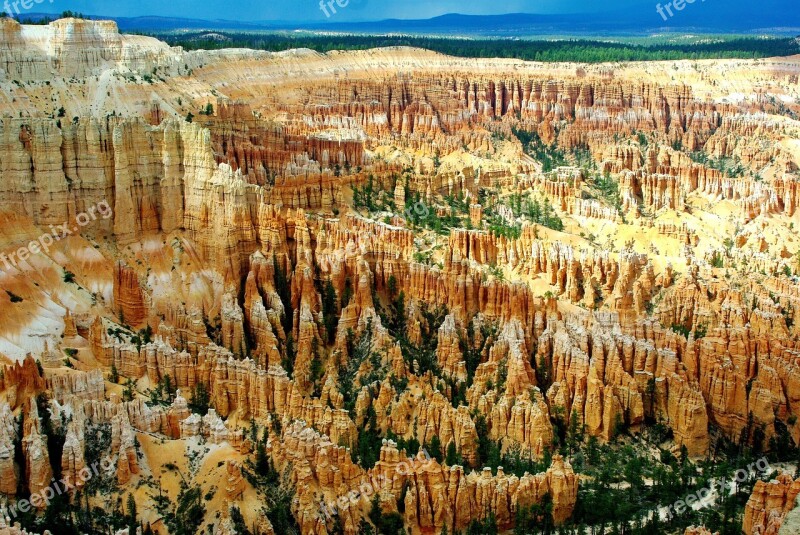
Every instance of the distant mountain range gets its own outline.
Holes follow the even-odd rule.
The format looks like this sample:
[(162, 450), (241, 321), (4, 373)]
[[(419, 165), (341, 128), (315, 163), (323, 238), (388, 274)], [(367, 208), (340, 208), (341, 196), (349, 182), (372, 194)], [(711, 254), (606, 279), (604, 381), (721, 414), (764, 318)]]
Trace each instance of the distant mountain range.
[[(758, 10), (746, 14), (719, 6), (724, 0), (710, 0), (686, 5), (683, 10), (665, 19), (657, 13), (655, 3), (649, 9), (633, 9), (603, 13), (569, 14), (533, 14), (519, 13), (500, 15), (473, 15), (449, 14), (427, 19), (390, 19), (366, 22), (345, 22), (335, 21), (313, 22), (209, 20), (153, 16), (134, 17), (106, 17), (99, 15), (91, 18), (115, 20), (122, 31), (164, 31), (181, 29), (204, 30), (300, 30), (379, 34), (388, 33), (461, 35), (492, 37), (516, 37), (536, 35), (618, 35), (625, 34), (638, 35), (656, 32), (674, 32), (687, 31), (712, 33), (718, 32), (765, 33), (792, 35), (800, 34), (800, 8), (786, 11), (782, 0), (760, 0)], [(54, 17), (50, 14), (29, 14), (26, 18)]]
[[(347, 31), (361, 31), (365, 32), (382, 31), (461, 33), (471, 33), (483, 35), (511, 36), (530, 33), (565, 32), (587, 33), (630, 32), (639, 33), (666, 30), (701, 29), (713, 31), (737, 31), (748, 32), (775, 27), (775, 14), (764, 10), (745, 16), (716, 8), (710, 9), (711, 5), (699, 3), (690, 6), (666, 20), (657, 13), (655, 1), (649, 10), (636, 9), (586, 14), (561, 14), (551, 15), (522, 13), (478, 16), (474, 15), (449, 14), (429, 19), (411, 20), (392, 19), (376, 22), (319, 24), (323, 28), (335, 28)], [(795, 28), (787, 31), (797, 33), (800, 28), (800, 9), (781, 17), (780, 26)]]

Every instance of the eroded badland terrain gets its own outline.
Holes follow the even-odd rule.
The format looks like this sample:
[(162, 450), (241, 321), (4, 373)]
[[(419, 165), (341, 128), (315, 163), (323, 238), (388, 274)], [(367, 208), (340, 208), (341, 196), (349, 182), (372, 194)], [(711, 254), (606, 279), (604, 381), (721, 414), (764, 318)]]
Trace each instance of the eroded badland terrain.
[[(39, 531), (108, 533), (111, 528), (163, 533), (396, 533), (402, 525), (409, 533), (572, 532), (589, 525), (598, 533), (683, 533), (686, 526), (660, 508), (623, 528), (600, 513), (642, 499), (669, 506), (720, 467), (728, 476), (764, 454), (777, 463), (795, 460), (800, 434), (800, 237), (800, 58), (581, 65), (463, 59), (403, 48), (321, 54), (305, 50), (271, 53), (240, 50), (185, 52), (148, 37), (120, 35), (113, 23), (67, 19), (34, 28), (4, 18), (0, 23), (0, 351), (5, 366), (0, 383), (0, 492), (9, 509), (20, 500), (47, 493), (54, 477), (73, 488), (0, 520), (0, 533), (22, 533), (15, 522)], [(715, 498), (687, 533), (730, 532), (728, 505), (746, 534), (777, 532), (800, 491), (790, 461), (779, 476)], [(106, 460), (87, 481), (81, 470)]]

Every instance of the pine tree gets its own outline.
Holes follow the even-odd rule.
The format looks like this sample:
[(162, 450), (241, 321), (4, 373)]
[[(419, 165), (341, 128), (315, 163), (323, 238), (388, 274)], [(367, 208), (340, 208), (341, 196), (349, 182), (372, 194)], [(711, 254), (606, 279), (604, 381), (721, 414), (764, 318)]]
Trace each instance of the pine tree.
[(198, 382), (194, 387), (192, 391), (191, 401), (190, 401), (189, 406), (192, 411), (198, 414), (203, 415), (207, 414), (210, 406), (210, 395), (207, 388), (204, 383)]
[(251, 440), (254, 443), (258, 441), (258, 427), (254, 418), (251, 418), (250, 423), (250, 428), (249, 432)]
[(287, 272), (279, 262), (276, 256), (273, 256), (274, 279), (276, 291), (283, 305), (284, 309), (283, 325), (284, 333), (288, 336), (291, 334), (293, 326), (293, 318), (294, 316), (292, 306), (290, 281)]
[(136, 501), (134, 497), (133, 493), (128, 495), (127, 502), (127, 522), (129, 529), (129, 533), (136, 533), (137, 528), (138, 524), (137, 519), (137, 508)]
[(256, 454), (255, 469), (258, 474), (262, 476), (266, 476), (269, 474), (271, 466), (270, 465), (270, 461), (266, 451), (266, 448), (263, 442), (259, 442), (256, 450)]
[(430, 456), (436, 460), (441, 463), (443, 458), (441, 448), (441, 443), (438, 435), (434, 435), (431, 440), (427, 449)]
[(455, 443), (452, 439), (448, 444), (446, 456), (446, 461), (445, 461), (448, 466), (452, 466), (459, 465), (463, 464), (463, 461), (458, 453)]
[(335, 340), (336, 330), (338, 323), (337, 312), (337, 297), (335, 289), (330, 279), (325, 286), (323, 298), (323, 312), (324, 322), (327, 334), (327, 343), (332, 344)]
[(171, 401), (175, 398), (176, 390), (172, 383), (172, 380), (169, 374), (167, 374), (163, 377), (164, 391), (168, 395), (168, 400)]
[(123, 401), (132, 401), (134, 397), (135, 383), (132, 378), (128, 378), (126, 382), (125, 386), (123, 390)]
[(282, 360), (282, 366), (286, 371), (290, 379), (293, 375), (295, 355), (294, 339), (292, 335), (293, 334), (289, 334), (286, 340), (285, 354)]
[(585, 431), (585, 425), (579, 425), (579, 416), (576, 410), (573, 410), (570, 419), (566, 440), (570, 453), (573, 453), (574, 451), (583, 440)]

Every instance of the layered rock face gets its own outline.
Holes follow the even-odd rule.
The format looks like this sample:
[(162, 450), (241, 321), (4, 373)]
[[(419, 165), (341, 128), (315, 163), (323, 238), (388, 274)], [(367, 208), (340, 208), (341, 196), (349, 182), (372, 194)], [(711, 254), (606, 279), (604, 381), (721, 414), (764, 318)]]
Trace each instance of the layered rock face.
[(796, 500), (800, 492), (800, 484), (787, 475), (781, 475), (775, 480), (769, 482), (757, 481), (752, 494), (746, 505), (743, 526), (744, 533), (748, 535), (757, 534), (761, 535), (784, 533), (781, 529), (784, 519), (789, 512), (796, 507)]
[(398, 450), (394, 441), (384, 441), (378, 462), (368, 473), (349, 462), (346, 452), (300, 422), (286, 429), (279, 443), (273, 444), (271, 452), (279, 466), (291, 466), (293, 480), (297, 480), (299, 501), (295, 508), (303, 532), (316, 532), (321, 519), (315, 509), (320, 500), (317, 489), (322, 492), (323, 514), (333, 513), (342, 517), (346, 532), (357, 532), (359, 510), (375, 496), (396, 513), (401, 498), (406, 526), (413, 533), (440, 532), (444, 526), (462, 531), (474, 520), (494, 515), (500, 525), (513, 525), (515, 510), (539, 501), (547, 494), (554, 500), (553, 518), (560, 523), (570, 516), (577, 498), (578, 481), (570, 465), (558, 456), (546, 473), (519, 477), (506, 475), (500, 470), (494, 476), (489, 468), (466, 475), (460, 466), (447, 467), (422, 454), (410, 457)]
[[(219, 532), (234, 532), (228, 502), (255, 504), (249, 456), (262, 451), (295, 494), (290, 510), (303, 533), (358, 533), (375, 497), (383, 514), (397, 513), (410, 534), (465, 530), (474, 521), (495, 520), (501, 529), (514, 529), (518, 512), (546, 503), (555, 524), (569, 521), (576, 507), (580, 476), (556, 450), (565, 446), (567, 430), (605, 442), (662, 423), (674, 449), (701, 458), (727, 441), (765, 449), (800, 438), (798, 249), (798, 128), (788, 112), (769, 101), (722, 103), (734, 83), (760, 90), (763, 77), (778, 100), (798, 89), (773, 61), (699, 64), (688, 73), (662, 65), (574, 69), (536, 64), (461, 60), (420, 51), (390, 50), (322, 55), (304, 51), (281, 54), (234, 51), (184, 53), (150, 39), (117, 34), (112, 23), (66, 20), (32, 31), (2, 20), (5, 74), (27, 82), (2, 92), (11, 113), (0, 121), (0, 288), (0, 354), (10, 360), (0, 378), (0, 493), (41, 492), (56, 473), (77, 490), (100, 449), (107, 457), (102, 478), (132, 492), (141, 485), (176, 496), (166, 474), (185, 473), (208, 494)], [(794, 482), (758, 483), (744, 515), (746, 533), (774, 533), (794, 500)], [(112, 80), (96, 100), (77, 90), (63, 114), (45, 107), (58, 87), (98, 89), (96, 75)], [(504, 471), (489, 456), (538, 463), (535, 473)], [(273, 531), (266, 518), (247, 516), (264, 533)], [(223, 480), (212, 492), (204, 478), (212, 473)], [(58, 74), (53, 85), (31, 83)], [(34, 241), (38, 251), (20, 255)]]
[(53, 74), (57, 73), (59, 77), (78, 79), (96, 75), (113, 65), (146, 72), (163, 62), (176, 57), (167, 46), (153, 39), (124, 37), (119, 34), (116, 23), (112, 21), (92, 21), (80, 19), (62, 19), (51, 23), (45, 28), (24, 27), (12, 18), (5, 18), (0, 22), (2, 62), (9, 67), (4, 71), (5, 80), (43, 81), (52, 79)]

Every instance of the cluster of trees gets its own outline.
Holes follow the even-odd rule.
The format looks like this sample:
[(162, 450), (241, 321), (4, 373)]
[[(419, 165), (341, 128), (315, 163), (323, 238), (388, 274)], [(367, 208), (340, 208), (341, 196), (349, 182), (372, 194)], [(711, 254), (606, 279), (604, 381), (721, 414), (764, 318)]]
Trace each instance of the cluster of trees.
[[(545, 144), (537, 132), (513, 127), (512, 132), (520, 141), (526, 153), (542, 163), (542, 171), (547, 173), (561, 166), (573, 165), (587, 169), (594, 169), (596, 165), (587, 149), (578, 147), (568, 153), (558, 147), (557, 143)], [(524, 214), (533, 221), (546, 227), (558, 230), (563, 230), (563, 223), (555, 214), (547, 201), (540, 203), (536, 200), (532, 203), (528, 200), (523, 208), (520, 195), (512, 196), (511, 207), (515, 215)], [(607, 174), (595, 177), (594, 184), (604, 201), (615, 208), (622, 215), (622, 206), (618, 183)], [(647, 144), (647, 137), (643, 134), (639, 134), (640, 143)]]
[(613, 207), (619, 215), (623, 215), (622, 204), (622, 200), (619, 188), (619, 182), (612, 178), (609, 172), (603, 173), (605, 174), (595, 176), (593, 180), (594, 186), (597, 190), (605, 203)]
[(564, 227), (563, 221), (555, 212), (550, 202), (544, 199), (541, 203), (536, 198), (532, 201), (526, 201), (524, 214), (533, 222), (548, 228), (558, 231), (563, 231)]
[[(469, 212), (469, 204), (463, 193), (445, 196), (444, 200), (449, 210), (439, 210), (423, 201), (420, 194), (412, 191), (406, 185), (406, 203), (404, 215), (411, 228), (421, 227), (445, 236), (454, 228), (473, 229)], [(524, 198), (519, 194), (512, 194), (510, 198), (510, 207), (515, 217), (525, 217), (532, 222), (557, 231), (563, 231), (564, 223), (547, 200)], [(567, 157), (556, 145), (544, 145), (537, 134), (523, 130), (515, 130), (515, 134), (522, 140), (527, 151), (542, 162), (547, 172), (558, 166), (570, 164)], [(366, 184), (362, 187), (353, 187), (353, 201), (356, 208), (372, 212), (385, 210), (394, 212), (396, 208), (394, 202), (384, 189), (376, 186), (373, 176), (369, 176)], [(487, 228), (493, 235), (516, 239), (520, 237), (523, 228), (520, 224), (507, 221), (493, 210), (487, 197), (497, 194), (482, 188), (478, 193), (478, 200), (484, 207), (484, 215), (487, 219)], [(587, 159), (581, 149), (577, 149), (569, 156), (579, 162)], [(587, 165), (594, 165), (589, 156)], [(424, 260), (420, 254), (420, 261)]]
[(276, 256), (273, 256), (274, 282), (276, 291), (284, 308), (284, 313), (282, 317), (282, 325), (285, 336), (283, 351), (282, 366), (286, 371), (290, 377), (292, 377), (296, 352), (293, 335), (293, 320), (294, 316), (291, 295), (291, 287), (289, 275), (281, 262), (279, 262)]
[(520, 193), (515, 193), (510, 196), (509, 203), (511, 209), (515, 217), (525, 217), (532, 222), (550, 229), (559, 231), (563, 231), (564, 227), (563, 221), (556, 213), (551, 203), (545, 198), (541, 200), (536, 198), (531, 199), (530, 197), (524, 198)]
[(236, 506), (232, 506), (230, 509), (230, 517), (237, 535), (252, 535), (252, 532), (248, 528), (245, 521), (240, 509)]
[(736, 502), (747, 499), (754, 481), (742, 485), (732, 496), (718, 496), (719, 507), (670, 516), (665, 509), (695, 490), (708, 487), (713, 477), (730, 478), (738, 464), (703, 462), (697, 464), (689, 460), (685, 447), (677, 458), (670, 452), (659, 448), (661, 453), (660, 458), (653, 458), (650, 448), (640, 445), (600, 444), (591, 436), (587, 443), (574, 458), (575, 469), (589, 476), (579, 488), (578, 501), (571, 525), (579, 530), (585, 526), (596, 526), (600, 532), (621, 533), (657, 533), (682, 531), (690, 525), (705, 525), (724, 534), (741, 533), (740, 521), (735, 513), (738, 506)]
[(448, 313), (447, 307), (443, 305), (431, 308), (425, 303), (420, 304), (419, 309), (421, 338), (422, 342), (418, 344), (410, 342), (407, 335), (407, 324), (405, 300), (405, 293), (399, 290), (397, 280), (392, 274), (387, 281), (387, 298), (388, 304), (385, 308), (375, 294), (374, 301), (382, 324), (386, 326), (391, 336), (397, 340), (400, 345), (402, 354), (412, 373), (422, 375), (431, 370), (437, 377), (439, 373), (436, 354), (438, 344), (438, 331)]
[[(477, 39), (472, 40), (403, 35), (298, 35), (279, 32), (216, 32), (213, 38), (203, 31), (176, 33), (152, 32), (148, 33), (175, 46), (181, 46), (188, 50), (231, 48), (247, 48), (276, 51), (298, 48), (307, 48), (322, 52), (337, 50), (362, 50), (381, 47), (406, 46), (423, 48), (459, 57), (484, 58), (514, 58), (533, 61), (554, 62), (579, 62), (594, 63), (628, 61), (646, 61), (694, 59), (757, 58), (796, 55), (800, 48), (793, 38), (725, 38), (696, 43), (651, 42), (646, 44), (638, 44), (580, 39), (563, 40)], [(225, 39), (218, 39), (217, 33), (223, 34)]]
[[(399, 343), (404, 359), (414, 374), (423, 375), (429, 371), (439, 374), (436, 356), (438, 341), (437, 333), (447, 314), (447, 308), (442, 306), (432, 310), (424, 304), (420, 306), (422, 343), (418, 345), (410, 342), (407, 337), (405, 299), (404, 292), (400, 291), (395, 276), (390, 276), (387, 285), (388, 304), (383, 306), (376, 294), (374, 301), (382, 323)], [(357, 338), (351, 329), (347, 334), (348, 361), (339, 368), (339, 388), (344, 400), (344, 407), (354, 416), (355, 402), (359, 390), (366, 385), (371, 385), (385, 377), (387, 372), (381, 362), (381, 355), (374, 347), (372, 323), (370, 319), (365, 329)], [(371, 403), (367, 410), (364, 425), (359, 427), (356, 445), (351, 451), (353, 461), (365, 468), (371, 468), (378, 460), (383, 437), (377, 422), (377, 415)], [(385, 436), (398, 442), (398, 447), (413, 454), (419, 451), (420, 445), (414, 438), (406, 441), (390, 432)], [(442, 446), (437, 439), (428, 446), (438, 460), (442, 460)], [(358, 387), (354, 384), (357, 373), (365, 361), (370, 362), (370, 371), (359, 379)], [(396, 380), (398, 391), (406, 388)]]
[(353, 202), (354, 209), (364, 209), (370, 212), (381, 211), (395, 211), (395, 204), (393, 198), (386, 190), (381, 187), (380, 183), (376, 183), (375, 178), (372, 174), (369, 174), (366, 182), (363, 187), (352, 186)]
[(486, 321), (482, 322), (477, 325), (478, 331), (476, 334), (476, 324), (474, 318), (466, 326), (466, 336), (459, 332), (459, 346), (466, 364), (467, 378), (466, 384), (462, 391), (463, 392), (472, 385), (475, 373), (482, 359), (485, 352), (493, 343), (499, 329), (498, 323)]
[(339, 301), (334, 286), (329, 279), (325, 285), (322, 295), (323, 320), (328, 343), (331, 344), (335, 342), (336, 332), (338, 327), (339, 315), (338, 307)]
[[(406, 201), (403, 216), (412, 227), (420, 227), (429, 229), (444, 236), (453, 228), (470, 228), (469, 208), (463, 195), (445, 197), (445, 200), (451, 209), (444, 215), (439, 215), (438, 210), (424, 202), (419, 194), (410, 190), (406, 178)], [(397, 214), (397, 208), (393, 196), (374, 179), (373, 175), (369, 175), (367, 181), (363, 187), (353, 186), (353, 204), (356, 209), (363, 209), (369, 212), (387, 211)], [(397, 177), (393, 176), (393, 182), (397, 183)]]
[[(255, 445), (255, 459), (248, 459), (242, 471), (244, 476), (263, 498), (265, 503), (264, 512), (271, 523), (275, 533), (299, 533), (299, 529), (294, 518), (291, 513), (291, 504), (294, 494), (289, 484), (285, 479), (276, 469), (266, 450), (266, 446), (269, 435), (269, 429), (264, 427), (259, 436), (259, 426), (252, 420), (249, 433), (251, 439)], [(240, 512), (236, 515), (231, 511), (233, 522), (241, 527), (245, 527)], [(280, 425), (276, 420), (272, 431), (276, 434), (280, 435)], [(237, 533), (245, 535), (250, 532), (245, 528), (242, 532), (237, 529)]]
[[(165, 374), (152, 389), (148, 391), (151, 405), (167, 405), (173, 402), (177, 393), (177, 389), (173, 383), (171, 376), (169, 374)], [(132, 382), (129, 378), (129, 382), (125, 385), (132, 387)]]
[(688, 152), (688, 154), (693, 161), (701, 164), (709, 168), (715, 169), (721, 172), (726, 176), (732, 178), (744, 177), (748, 170), (738, 157), (726, 157), (714, 158), (702, 151)]
[(170, 533), (177, 535), (193, 535), (200, 532), (200, 528), (204, 520), (206, 512), (203, 497), (202, 488), (199, 486), (190, 486), (182, 480), (180, 491), (173, 509), (162, 512), (164, 521), (168, 528)]
[[(118, 498), (107, 507), (91, 506), (88, 499), (99, 494), (105, 496), (116, 490), (116, 477), (100, 472), (88, 479), (84, 487), (71, 496), (67, 493), (58, 493), (50, 499), (43, 513), (39, 514), (33, 509), (24, 512), (18, 511), (17, 519), (28, 531), (40, 533), (47, 529), (53, 533), (99, 535), (132, 526), (139, 527), (135, 507), (131, 510), (129, 497), (127, 514), (122, 511), (122, 497)], [(69, 418), (62, 413), (59, 422), (53, 422), (49, 409), (50, 402), (46, 394), (41, 394), (36, 398), (42, 431), (46, 436), (52, 471), (56, 481), (61, 479), (61, 455), (63, 451), (66, 428)], [(85, 431), (84, 457), (87, 466), (98, 465), (103, 457), (109, 453), (111, 442), (111, 424), (91, 424)], [(17, 499), (29, 499), (28, 483), (24, 471), (20, 472)], [(14, 445), (14, 459), (20, 466), (24, 466), (21, 441), (17, 438)], [(23, 415), (17, 419), (18, 437), (22, 436)]]
[(516, 240), (521, 236), (522, 228), (520, 224), (516, 223), (510, 223), (500, 216), (492, 213), (488, 210), (486, 210), (488, 218), (488, 229), (492, 235), (499, 237), (505, 237), (509, 239)]
[(365, 421), (363, 425), (359, 427), (356, 447), (351, 450), (351, 459), (365, 469), (370, 469), (376, 464), (379, 459), (382, 442), (382, 438), (380, 430), (377, 423), (377, 415), (373, 404), (370, 402), (367, 412)]
[(540, 502), (526, 507), (520, 507), (516, 513), (514, 535), (526, 535), (540, 533), (548, 534), (555, 533), (555, 524), (553, 520), (553, 504), (552, 497), (547, 493), (542, 498)]
[(32, 510), (22, 514), (18, 519), (24, 528), (38, 532), (49, 530), (53, 533), (68, 535), (103, 535), (127, 528), (134, 534), (141, 528), (142, 535), (152, 535), (153, 531), (149, 523), (144, 525), (139, 519), (135, 499), (132, 494), (128, 495), (125, 508), (122, 507), (122, 497), (118, 497), (114, 503), (107, 509), (97, 506), (92, 507), (88, 502), (89, 494), (85, 489), (77, 492), (71, 502), (67, 493), (53, 497), (42, 515), (37, 517)]
[(527, 154), (531, 156), (542, 163), (542, 171), (546, 173), (551, 171), (557, 167), (569, 165), (566, 153), (562, 150), (558, 148), (556, 143), (546, 144), (541, 138), (537, 132), (521, 129), (514, 127), (511, 132), (518, 138)]
[[(112, 436), (111, 423), (91, 423), (86, 429), (84, 435), (85, 439), (84, 452), (84, 458), (87, 466), (91, 466), (101, 461), (111, 450)], [(107, 492), (116, 486), (116, 481), (113, 473), (111, 475), (101, 472), (89, 480), (84, 487), (84, 493), (91, 495), (98, 492)]]
[(444, 198), (445, 201), (450, 208), (457, 213), (468, 215), (469, 213), (469, 204), (466, 197), (463, 192), (459, 192), (455, 195), (446, 195)]
[(188, 406), (191, 411), (202, 416), (206, 415), (211, 405), (210, 393), (203, 382), (197, 382), (193, 388), (192, 391)]
[[(381, 508), (378, 496), (376, 494), (371, 503), (371, 507), (368, 515), (368, 519), (362, 519), (358, 532), (363, 535), (406, 535), (402, 514), (396, 512), (386, 513)], [(335, 535), (344, 535), (344, 529), (341, 517), (337, 516), (335, 520), (335, 524), (332, 533)], [(405, 488), (400, 499), (399, 498), (397, 504), (399, 512), (404, 510), (404, 502)]]
[(137, 346), (137, 350), (140, 350), (143, 345), (147, 345), (153, 341), (153, 330), (151, 326), (147, 325), (146, 327), (140, 330), (134, 335), (131, 338), (131, 343)]
[[(347, 350), (349, 357), (339, 368), (339, 390), (343, 397), (344, 408), (348, 410), (351, 416), (355, 418), (355, 406), (358, 389), (378, 378), (376, 374), (380, 372), (380, 354), (373, 348), (373, 331), (372, 320), (369, 319), (365, 328), (360, 335), (356, 336), (352, 329), (348, 329), (346, 340)], [(364, 360), (369, 360), (373, 372), (367, 377), (361, 377), (358, 385), (355, 384), (356, 376)]]
[[(447, 235), (454, 228), (470, 228), (471, 223), (469, 217), (464, 217), (458, 214), (462, 211), (464, 201), (459, 201), (454, 198), (449, 198), (450, 210), (444, 215), (439, 215), (438, 211), (434, 206), (430, 206), (422, 199), (420, 194), (406, 190), (406, 206), (405, 215), (411, 227), (419, 227), (426, 228), (435, 232), (440, 235)], [(468, 207), (466, 211), (468, 214)]]
[[(90, 18), (78, 12), (68, 10), (62, 12), (60, 16), (56, 18), (48, 16), (31, 16), (19, 19), (20, 24), (29, 25), (47, 25), (59, 18), (63, 19), (64, 18), (89, 19)], [(0, 14), (0, 18), (7, 18), (11, 15), (7, 12), (3, 10)]]

